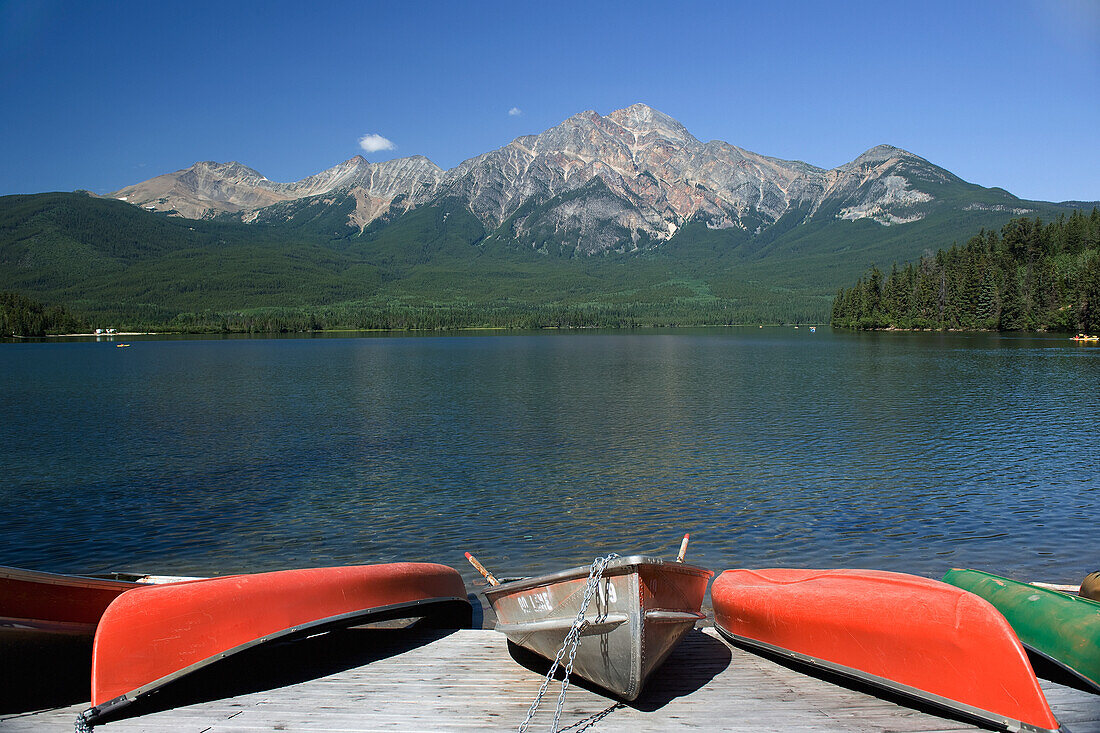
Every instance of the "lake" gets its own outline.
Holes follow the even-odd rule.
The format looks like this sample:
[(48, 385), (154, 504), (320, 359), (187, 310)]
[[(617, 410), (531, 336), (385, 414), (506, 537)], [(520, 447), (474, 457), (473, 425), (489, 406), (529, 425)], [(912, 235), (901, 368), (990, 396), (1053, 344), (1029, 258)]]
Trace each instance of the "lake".
[(273, 338), (130, 338), (130, 349), (93, 341), (0, 343), (0, 458), (3, 468), (0, 564), (63, 572), (130, 570), (197, 575), (400, 560), (438, 561), (459, 568), (469, 582), (477, 577), (462, 556), (468, 549), (498, 574), (514, 576), (581, 564), (607, 552), (675, 554), (681, 535), (692, 532), (688, 560), (715, 570), (737, 567), (872, 567), (938, 577), (951, 566), (969, 566), (1027, 579), (1075, 583), (1100, 564), (1100, 348), (1074, 344), (1063, 335), (856, 333), (802, 327), (429, 335), (373, 335)]

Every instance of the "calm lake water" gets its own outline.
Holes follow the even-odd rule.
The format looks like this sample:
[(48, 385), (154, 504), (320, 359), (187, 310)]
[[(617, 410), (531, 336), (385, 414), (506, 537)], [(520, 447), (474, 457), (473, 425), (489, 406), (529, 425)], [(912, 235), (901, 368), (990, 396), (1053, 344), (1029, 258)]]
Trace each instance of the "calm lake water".
[(1021, 336), (844, 332), (748, 328), (663, 331), (233, 339), (130, 339), (128, 350), (95, 342), (0, 343), (0, 501), (0, 564), (66, 572), (125, 569), (197, 575), (405, 559), (443, 562), (474, 578), (462, 555), (468, 549), (499, 574), (518, 575), (582, 564), (608, 552), (674, 554), (683, 532), (692, 532), (689, 560), (708, 567), (874, 567), (938, 577), (951, 566), (971, 566), (1028, 579), (1071, 582), (1100, 567), (1100, 348), (1074, 344), (1063, 335)]

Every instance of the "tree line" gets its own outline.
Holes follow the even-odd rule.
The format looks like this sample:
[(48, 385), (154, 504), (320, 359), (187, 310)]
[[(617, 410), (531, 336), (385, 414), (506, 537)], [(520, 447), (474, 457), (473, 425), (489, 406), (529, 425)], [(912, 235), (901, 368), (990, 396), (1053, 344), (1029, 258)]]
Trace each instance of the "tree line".
[(554, 328), (636, 328), (729, 325), (766, 322), (805, 322), (806, 314), (775, 312), (768, 308), (755, 309), (718, 302), (709, 304), (671, 304), (658, 306), (647, 304), (523, 305), (434, 305), (342, 306), (257, 309), (241, 312), (180, 313), (167, 322), (155, 323), (145, 322), (140, 328), (147, 330), (201, 333), (276, 333), (336, 330), (418, 330), (441, 331), (486, 328), (520, 330)]
[(832, 304), (832, 324), (837, 327), (867, 329), (1001, 330), (1040, 330), (1100, 332), (1100, 210), (1094, 208), (1088, 216), (1079, 211), (1045, 224), (1041, 219), (1015, 218), (998, 232), (984, 229), (962, 246), (927, 254), (916, 263), (894, 264), (888, 275), (875, 266), (851, 288), (839, 290)]
[(216, 311), (170, 313), (158, 308), (140, 307), (80, 316), (58, 305), (48, 306), (14, 292), (0, 292), (0, 336), (30, 337), (91, 331), (89, 322), (121, 324), (126, 329), (154, 332), (194, 333), (286, 333), (337, 330), (441, 331), (486, 328), (512, 329), (579, 328), (637, 328), (806, 322), (809, 314), (796, 307), (787, 310), (769, 305), (755, 307), (719, 301), (708, 303), (543, 305), (525, 304), (491, 305), (447, 305), (439, 304), (379, 306), (347, 305), (255, 308), (245, 311)]
[(71, 333), (85, 331), (88, 327), (87, 323), (81, 318), (69, 312), (61, 305), (48, 306), (14, 292), (0, 292), (0, 336), (32, 337), (45, 335), (49, 333)]

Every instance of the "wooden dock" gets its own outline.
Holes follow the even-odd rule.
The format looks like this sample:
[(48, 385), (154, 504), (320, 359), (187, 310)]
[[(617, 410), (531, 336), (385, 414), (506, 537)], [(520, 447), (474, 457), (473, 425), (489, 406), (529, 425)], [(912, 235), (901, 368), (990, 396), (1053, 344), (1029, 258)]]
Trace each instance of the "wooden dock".
[[(177, 690), (168, 689), (133, 711), (134, 716), (95, 727), (103, 733), (244, 733), (250, 731), (408, 731), (515, 730), (539, 689), (546, 664), (507, 644), (503, 636), (489, 630), (407, 631), (354, 629), (254, 652), (216, 665)], [(968, 722), (876, 694), (854, 684), (842, 685), (725, 644), (711, 628), (691, 632), (634, 703), (622, 705), (583, 687), (570, 686), (560, 725), (570, 731), (615, 731), (630, 732), (692, 730), (832, 732), (837, 731), (920, 733), (980, 730)], [(1043, 680), (1048, 699), (1059, 720), (1074, 733), (1100, 733), (1100, 696)], [(71, 704), (38, 711), (11, 712), (0, 712), (0, 732), (72, 732), (76, 714), (88, 704)], [(530, 730), (549, 730), (557, 698), (556, 682), (550, 688)]]

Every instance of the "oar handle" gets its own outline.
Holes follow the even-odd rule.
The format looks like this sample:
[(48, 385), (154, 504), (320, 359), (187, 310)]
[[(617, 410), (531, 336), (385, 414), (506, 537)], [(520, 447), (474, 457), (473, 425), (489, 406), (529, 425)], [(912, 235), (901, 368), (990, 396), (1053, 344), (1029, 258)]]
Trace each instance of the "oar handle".
[(690, 534), (686, 533), (683, 538), (680, 547), (676, 560), (676, 562), (683, 563), (686, 555), (687, 546), (689, 541)]
[(492, 586), (500, 585), (500, 583), (470, 552), (466, 552), (465, 556), (472, 566), (480, 572)]

